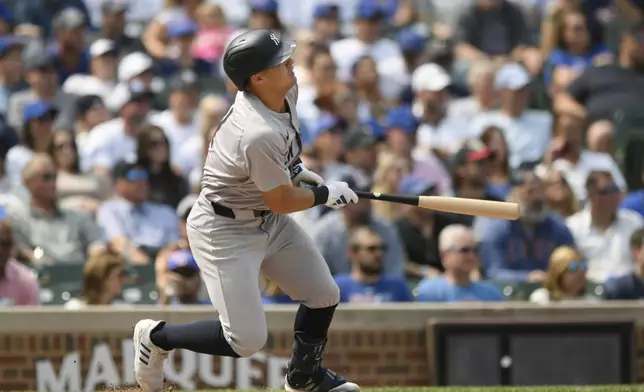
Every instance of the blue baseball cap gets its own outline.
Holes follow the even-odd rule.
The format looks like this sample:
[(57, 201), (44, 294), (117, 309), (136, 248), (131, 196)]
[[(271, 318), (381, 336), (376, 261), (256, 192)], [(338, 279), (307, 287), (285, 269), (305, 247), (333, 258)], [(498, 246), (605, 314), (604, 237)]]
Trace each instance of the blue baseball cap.
[(396, 40), (402, 51), (408, 53), (418, 53), (422, 52), (425, 48), (427, 40), (426, 38), (412, 28), (408, 28), (403, 30), (396, 36)]
[(417, 128), (418, 124), (414, 116), (410, 107), (406, 106), (399, 106), (388, 111), (386, 119), (386, 128), (389, 129), (395, 128), (403, 130), (406, 133), (410, 134), (415, 132)]
[(398, 186), (398, 193), (406, 195), (422, 195), (434, 193), (436, 189), (436, 184), (435, 184), (415, 175), (408, 175), (401, 180)]
[(254, 0), (251, 7), (252, 11), (262, 12), (272, 14), (277, 14), (278, 10), (278, 4), (276, 0)]
[(198, 30), (198, 26), (193, 21), (187, 20), (181, 20), (172, 22), (168, 25), (167, 32), (167, 38), (175, 38), (189, 36), (194, 35)]
[(8, 51), (14, 48), (22, 48), (25, 46), (25, 42), (19, 38), (15, 36), (4, 36), (0, 38), (0, 57), (4, 56)]
[(26, 123), (31, 120), (36, 119), (40, 119), (48, 115), (54, 115), (55, 111), (52, 106), (48, 102), (42, 101), (37, 101), (26, 104), (23, 109), (23, 121)]
[(327, 3), (323, 3), (318, 5), (314, 8), (313, 17), (316, 18), (338, 18), (339, 14), (339, 8), (337, 4)]
[(145, 181), (149, 179), (149, 174), (147, 170), (134, 162), (120, 161), (122, 162), (117, 163), (113, 169), (113, 175), (114, 179), (123, 179), (129, 181)]
[(8, 6), (4, 4), (0, 4), (0, 19), (5, 21), (8, 23), (13, 23), (15, 19), (14, 13), (12, 11)]
[(187, 250), (176, 250), (170, 254), (168, 258), (167, 265), (168, 270), (173, 271), (180, 268), (190, 268), (196, 271), (199, 271), (199, 268), (193, 256), (191, 251)]
[(387, 16), (386, 12), (383, 8), (377, 1), (371, 0), (361, 0), (358, 5), (356, 12), (355, 19), (374, 20), (383, 18)]

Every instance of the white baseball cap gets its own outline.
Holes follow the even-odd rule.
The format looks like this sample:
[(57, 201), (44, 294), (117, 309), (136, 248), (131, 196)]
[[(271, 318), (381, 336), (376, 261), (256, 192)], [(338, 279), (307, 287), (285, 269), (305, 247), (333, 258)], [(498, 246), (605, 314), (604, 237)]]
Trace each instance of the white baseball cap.
[(509, 63), (502, 66), (495, 74), (494, 87), (497, 90), (509, 90), (516, 91), (522, 89), (530, 83), (531, 77), (527, 70), (523, 66), (518, 63)]
[(425, 90), (435, 92), (440, 91), (448, 87), (451, 83), (451, 78), (444, 68), (437, 64), (433, 63), (428, 63), (420, 66), (413, 72), (411, 84), (413, 92), (417, 93)]
[(139, 75), (153, 68), (153, 59), (148, 55), (142, 52), (133, 52), (124, 57), (120, 62), (118, 66), (118, 78), (120, 82), (126, 82)]
[(89, 49), (90, 55), (93, 58), (99, 57), (111, 52), (114, 52), (116, 47), (115, 43), (112, 39), (102, 38), (92, 43)]

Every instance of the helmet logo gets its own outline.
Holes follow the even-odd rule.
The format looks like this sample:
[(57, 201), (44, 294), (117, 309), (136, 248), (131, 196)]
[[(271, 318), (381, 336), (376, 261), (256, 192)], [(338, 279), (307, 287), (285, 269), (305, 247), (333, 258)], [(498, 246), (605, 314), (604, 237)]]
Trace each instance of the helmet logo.
[(273, 33), (270, 33), (270, 38), (278, 47), (280, 43), (280, 42), (279, 38)]

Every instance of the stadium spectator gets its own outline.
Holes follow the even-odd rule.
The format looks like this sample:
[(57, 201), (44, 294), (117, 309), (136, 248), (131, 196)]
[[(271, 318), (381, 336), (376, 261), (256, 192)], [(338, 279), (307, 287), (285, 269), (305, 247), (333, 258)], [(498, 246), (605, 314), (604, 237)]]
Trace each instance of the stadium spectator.
[(14, 13), (10, 7), (6, 4), (0, 4), (0, 36), (11, 36), (15, 26), (15, 17)]
[(170, 144), (162, 128), (152, 125), (143, 128), (138, 135), (137, 163), (147, 171), (149, 175), (149, 201), (170, 206), (175, 209), (181, 200), (188, 194), (189, 190), (187, 181), (176, 172), (170, 165), (171, 157), (171, 151)]
[(515, 282), (541, 282), (546, 278), (549, 259), (553, 250), (560, 246), (574, 246), (573, 237), (563, 221), (554, 215), (548, 213), (542, 181), (534, 173), (528, 173), (517, 180), (518, 184), (511, 190), (507, 200), (519, 203), (521, 215), (518, 220), (500, 220), (484, 218), (476, 218), (475, 229), (481, 245), (481, 259), (486, 277), (493, 280)]
[[(426, 209), (414, 207), (405, 208), (403, 216), (395, 222), (404, 246), (407, 257), (406, 270), (407, 277), (413, 279), (420, 279), (437, 275), (444, 271), (438, 248), (438, 241), (440, 234), (444, 228), (457, 222), (453, 215), (440, 213)], [(436, 196), (436, 185), (416, 176), (411, 175), (402, 179), (396, 193), (423, 196)]]
[(362, 128), (351, 130), (345, 134), (343, 139), (344, 165), (337, 165), (333, 170), (327, 166), (325, 173), (329, 179), (336, 179), (346, 175), (352, 175), (359, 185), (363, 185), (371, 183), (377, 164), (378, 151), (375, 138)]
[(59, 83), (64, 83), (69, 76), (73, 74), (80, 74), (84, 75), (90, 73), (90, 55), (85, 46), (85, 27), (88, 20), (79, 9), (69, 7), (64, 9), (54, 16), (52, 24), (54, 31), (54, 43), (49, 47), (44, 49), (52, 54), (54, 61), (54, 66), (58, 74), (58, 79)]
[(57, 15), (65, 9), (72, 8), (80, 12), (85, 20), (90, 20), (87, 8), (83, 0), (66, 0), (58, 1), (35, 0), (26, 2), (20, 1), (15, 2), (14, 11), (15, 12), (16, 30), (25, 35), (40, 38), (47, 39), (53, 36), (55, 27), (55, 18), (51, 19), (53, 15)]
[(96, 95), (100, 96), (104, 99), (108, 98), (116, 84), (117, 58), (118, 53), (114, 41), (107, 39), (99, 39), (92, 44), (89, 48), (89, 62), (90, 71), (87, 75), (80, 73), (75, 73), (69, 76), (64, 82), (62, 86), (64, 92), (81, 96), (92, 95)]
[(149, 197), (149, 174), (145, 168), (137, 164), (123, 161), (116, 164), (113, 170), (113, 177), (117, 197), (102, 204), (97, 214), (97, 220), (112, 248), (132, 264), (148, 264), (164, 246), (179, 239), (179, 231), (177, 219), (174, 210), (167, 206), (147, 201)]
[(489, 60), (476, 60), (470, 67), (468, 75), (467, 83), (471, 92), (471, 96), (456, 99), (451, 103), (449, 109), (453, 115), (460, 117), (462, 116), (468, 119), (472, 119), (481, 114), (486, 113), (494, 109), (497, 103), (497, 95), (494, 88), (495, 73), (497, 68), (493, 62)]
[(210, 304), (210, 301), (203, 301), (199, 299), (198, 295), (201, 283), (200, 272), (199, 268), (189, 249), (180, 249), (171, 252), (167, 257), (166, 268), (167, 268), (165, 286), (163, 289), (163, 303), (174, 305), (187, 305)]
[(334, 277), (340, 291), (340, 302), (346, 303), (367, 302), (371, 303), (394, 302), (410, 302), (414, 300), (402, 276), (397, 275), (391, 276), (384, 273), (382, 259), (386, 246), (381, 237), (368, 226), (359, 226), (351, 229), (348, 240), (348, 258), (351, 265), (351, 274), (339, 274)]
[(146, 51), (152, 56), (159, 59), (172, 58), (172, 53), (170, 53), (169, 48), (166, 44), (167, 33), (169, 24), (174, 22), (191, 21), (195, 21), (197, 9), (203, 0), (169, 0), (164, 2), (164, 6), (147, 26), (141, 37)]
[(562, 219), (566, 219), (578, 212), (581, 207), (564, 175), (561, 171), (553, 170), (549, 170), (542, 178), (543, 184), (545, 188), (545, 197), (547, 202), (548, 208)]
[(154, 60), (148, 55), (143, 52), (138, 51), (130, 53), (121, 59), (117, 68), (117, 78), (119, 83), (129, 83), (137, 80), (149, 89), (152, 89), (152, 84), (155, 75), (154, 64)]
[[(398, 193), (400, 181), (410, 173), (409, 161), (397, 155), (386, 153), (380, 153), (378, 159), (378, 166), (374, 174), (374, 184), (371, 191), (375, 193), (390, 194)], [(376, 200), (372, 201), (372, 211), (380, 216), (389, 220), (393, 220), (400, 216), (402, 212), (402, 205), (394, 203), (383, 203)]]
[(26, 214), (12, 217), (15, 236), (23, 256), (33, 265), (70, 264), (83, 264), (89, 255), (97, 254), (105, 249), (105, 245), (102, 240), (100, 228), (96, 224), (89, 216), (60, 207), (57, 192), (56, 182), (57, 178), (54, 162), (47, 154), (37, 153), (25, 167), (23, 171), (23, 181), (30, 194), (30, 200)]
[[(384, 274), (402, 276), (404, 272), (406, 258), (401, 240), (396, 228), (392, 223), (372, 213), (370, 200), (362, 199), (357, 203), (348, 205), (341, 210), (328, 212), (318, 220), (312, 237), (326, 261), (333, 275), (342, 274), (347, 274), (351, 272), (351, 265), (346, 252), (348, 244), (348, 234), (354, 227), (367, 225), (380, 236), (387, 245), (387, 249), (384, 252), (382, 261)], [(359, 186), (354, 178), (343, 178), (353, 190), (369, 191), (370, 186)]]
[(415, 29), (414, 27), (407, 27), (399, 32), (396, 36), (396, 41), (402, 52), (406, 65), (407, 71), (411, 74), (417, 67), (421, 65), (424, 59), (424, 53), (427, 45), (428, 37)]
[(466, 226), (455, 224), (444, 228), (439, 237), (438, 247), (445, 270), (443, 275), (435, 277), (427, 277), (420, 282), (416, 289), (416, 300), (420, 302), (458, 302), (481, 301), (503, 301), (504, 297), (498, 288), (491, 284), (483, 281), (479, 281), (479, 267), (478, 246), (473, 231)]
[(198, 28), (195, 39), (192, 46), (192, 54), (195, 58), (212, 63), (219, 61), (223, 55), (229, 37), (232, 31), (228, 25), (222, 7), (218, 4), (204, 2), (197, 9), (196, 16)]
[(543, 305), (554, 302), (558, 302), (588, 300), (593, 297), (586, 295), (587, 282), (586, 275), (588, 268), (588, 263), (578, 251), (565, 245), (554, 250), (550, 258), (550, 264), (547, 271), (547, 275), (543, 283), (543, 287), (538, 289), (531, 293), (529, 300), (531, 302)]
[(119, 255), (108, 251), (104, 251), (89, 258), (83, 267), (83, 295), (79, 298), (73, 298), (66, 302), (64, 306), (67, 309), (72, 310), (82, 309), (88, 306), (105, 305), (111, 305), (117, 303), (122, 293), (123, 284), (127, 274), (125, 271), (125, 260)]
[(7, 219), (7, 212), (0, 206), (0, 307), (12, 306), (39, 305), (40, 301), (39, 296), (39, 285), (35, 275), (32, 271), (23, 264), (19, 262), (12, 257), (13, 245), (13, 231), (11, 225)]
[(90, 157), (88, 156), (87, 145), (90, 131), (99, 125), (108, 121), (112, 118), (110, 111), (106, 106), (103, 98), (97, 95), (87, 95), (79, 98), (76, 102), (75, 115), (75, 120), (73, 126), (73, 132), (80, 157), (81, 171), (86, 172), (90, 171), (89, 165)]
[(512, 175), (509, 160), (510, 152), (503, 131), (499, 128), (495, 126), (489, 126), (482, 133), (480, 139), (490, 151), (490, 156), (487, 177), (487, 184), (488, 188), (492, 193), (506, 199), (511, 187)]
[(195, 22), (188, 20), (178, 20), (170, 22), (167, 26), (167, 56), (157, 62), (157, 68), (160, 76), (168, 78), (188, 70), (200, 77), (206, 77), (211, 75), (214, 69), (214, 65), (208, 61), (193, 57), (192, 52), (193, 45), (198, 30), (198, 26)]
[(612, 65), (588, 67), (569, 87), (565, 93), (558, 94), (553, 101), (556, 112), (575, 114), (580, 117), (587, 117), (590, 123), (600, 120), (612, 120), (618, 110), (636, 110), (644, 98), (644, 89), (640, 88), (644, 80), (644, 48), (642, 41), (643, 23), (638, 23), (623, 35), (619, 49), (619, 58), (617, 63)]
[(608, 279), (604, 285), (605, 293), (605, 298), (611, 300), (638, 300), (644, 298), (644, 229), (641, 228), (634, 231), (631, 236), (629, 243), (633, 261), (635, 265), (633, 273), (628, 274), (613, 278)]
[(91, 174), (81, 172), (80, 158), (73, 133), (65, 130), (59, 130), (53, 132), (48, 141), (47, 152), (53, 161), (56, 169), (56, 191), (60, 207), (70, 209), (87, 214), (94, 215), (100, 204), (111, 192), (109, 185), (104, 179)]
[(192, 71), (186, 71), (174, 76), (170, 81), (169, 86), (168, 109), (160, 113), (156, 114), (150, 116), (150, 123), (157, 125), (164, 131), (169, 141), (169, 153), (172, 160), (172, 164), (184, 175), (188, 174), (190, 168), (181, 166), (181, 162), (179, 161), (180, 151), (188, 141), (199, 133), (199, 114), (197, 110), (199, 103), (199, 96), (198, 77)]
[(313, 39), (316, 43), (328, 45), (342, 38), (341, 32), (340, 7), (336, 4), (328, 2), (321, 2), (316, 5), (313, 11), (313, 23), (312, 30), (314, 37)]
[(614, 153), (614, 139), (615, 133), (614, 124), (608, 120), (601, 120), (595, 122), (588, 127), (586, 134), (586, 145), (588, 150), (601, 153), (604, 153), (612, 156)]
[(358, 58), (352, 68), (352, 85), (355, 90), (358, 100), (358, 116), (361, 122), (366, 122), (372, 119), (379, 121), (383, 121), (390, 104), (383, 96), (378, 88), (379, 77), (376, 64), (373, 58), (366, 56)]
[(126, 33), (126, 13), (130, 10), (131, 6), (129, 0), (103, 0), (100, 6), (101, 18), (99, 37), (98, 42), (102, 39), (106, 39), (115, 43), (115, 49), (119, 57), (121, 57), (129, 53), (142, 50), (143, 48), (141, 41), (137, 38), (131, 36)]
[(568, 218), (566, 222), (575, 239), (578, 249), (589, 262), (588, 279), (594, 282), (602, 283), (612, 276), (617, 276), (632, 272), (634, 267), (629, 245), (629, 239), (634, 231), (644, 226), (644, 219), (638, 214), (632, 211), (624, 209), (619, 209), (621, 198), (621, 191), (611, 173), (606, 171), (591, 171), (586, 182), (586, 188), (588, 196), (588, 203), (583, 210)]
[(0, 39), (0, 113), (6, 115), (9, 109), (9, 100), (11, 95), (18, 91), (23, 90), (26, 86), (22, 79), (23, 73), (22, 55), (24, 44), (21, 40), (14, 37), (4, 37)]
[(22, 177), (22, 170), (33, 157), (37, 153), (45, 153), (47, 150), (47, 144), (51, 135), (53, 122), (56, 112), (49, 103), (42, 101), (25, 104), (23, 111), (23, 118), (24, 128), (21, 133), (22, 142), (10, 149), (7, 153), (5, 160), (5, 169), (9, 177), (14, 184), (20, 184)]
[(585, 16), (581, 10), (566, 10), (561, 13), (559, 21), (553, 26), (556, 30), (553, 35), (556, 39), (556, 48), (548, 54), (544, 76), (546, 85), (552, 85), (552, 91), (556, 93), (565, 90), (572, 81), (581, 74), (585, 68), (592, 65), (599, 66), (613, 63), (614, 57), (606, 45), (599, 43), (593, 44), (587, 25)]
[(610, 155), (591, 151), (583, 147), (583, 141), (584, 125), (583, 120), (572, 115), (562, 114), (556, 118), (554, 137), (544, 157), (544, 163), (537, 168), (537, 173), (542, 174), (549, 168), (563, 173), (574, 192), (577, 199), (583, 203), (586, 199), (586, 180), (590, 171), (606, 171), (610, 172), (619, 188), (623, 190), (626, 188), (626, 182), (616, 163)]
[(495, 75), (494, 86), (500, 97), (500, 109), (482, 114), (473, 119), (472, 132), (476, 135), (480, 135), (489, 125), (495, 125), (503, 131), (509, 146), (510, 156), (510, 164), (514, 170), (523, 164), (533, 165), (539, 162), (542, 158), (550, 141), (552, 128), (552, 117), (550, 113), (545, 111), (528, 109), (530, 94), (530, 75), (524, 67), (517, 63), (509, 63), (501, 67)]
[(136, 155), (138, 134), (147, 123), (152, 95), (151, 91), (137, 81), (129, 83), (121, 83), (113, 91), (106, 103), (113, 112), (118, 114), (117, 118), (101, 123), (90, 131), (86, 143), (87, 169), (98, 175), (108, 176), (111, 170), (117, 162), (134, 158)]

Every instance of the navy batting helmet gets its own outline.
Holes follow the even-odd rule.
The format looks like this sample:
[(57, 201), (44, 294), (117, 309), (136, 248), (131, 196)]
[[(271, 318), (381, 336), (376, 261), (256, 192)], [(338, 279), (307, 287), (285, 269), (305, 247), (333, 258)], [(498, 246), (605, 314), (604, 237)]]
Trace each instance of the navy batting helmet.
[(231, 43), (226, 48), (223, 59), (224, 70), (226, 74), (232, 81), (236, 85), (239, 90), (245, 90), (248, 86), (248, 81), (251, 76), (262, 71), (278, 66), (290, 58), (295, 50), (296, 46), (295, 42), (289, 41), (284, 41), (275, 33), (265, 29), (259, 29), (245, 32), (233, 39)]

